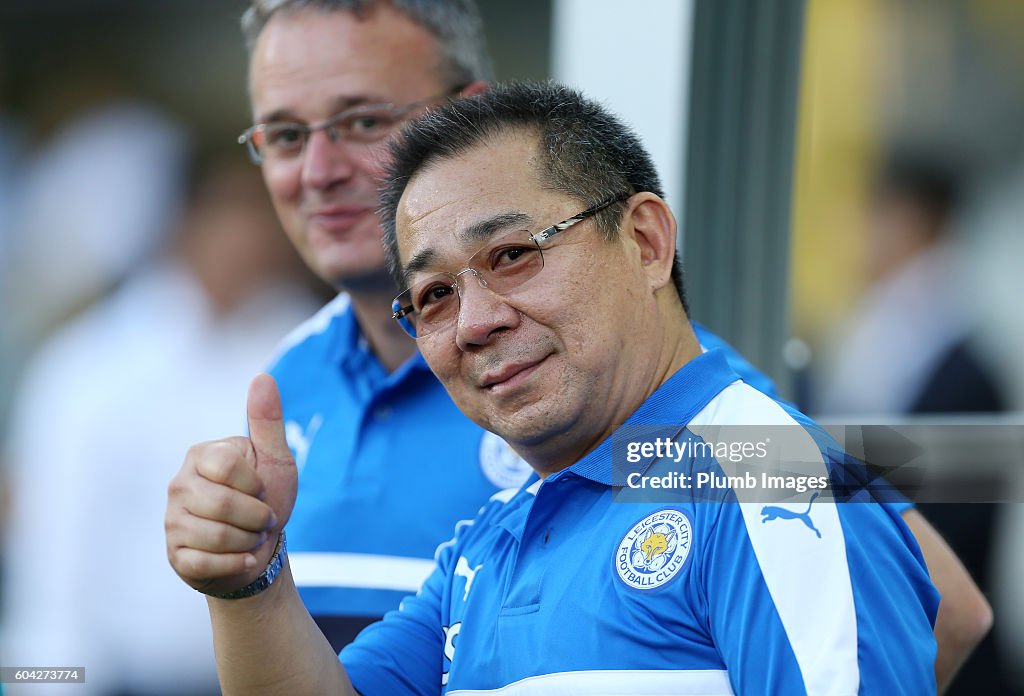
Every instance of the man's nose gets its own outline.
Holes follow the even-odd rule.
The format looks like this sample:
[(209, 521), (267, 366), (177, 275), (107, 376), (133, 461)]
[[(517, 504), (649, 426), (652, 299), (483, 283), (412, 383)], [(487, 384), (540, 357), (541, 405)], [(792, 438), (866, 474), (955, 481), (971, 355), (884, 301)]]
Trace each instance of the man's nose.
[(487, 287), (486, 279), (473, 269), (467, 269), (460, 274), (460, 303), (456, 326), (456, 342), (461, 350), (467, 350), (475, 346), (487, 344), (496, 332), (517, 327), (521, 320), (521, 314), (507, 302), (504, 297), (494, 292)]
[(327, 129), (318, 129), (310, 134), (304, 146), (302, 176), (304, 185), (319, 189), (329, 188), (332, 184), (351, 178), (355, 170), (354, 154), (345, 142), (336, 137), (332, 139), (329, 135)]

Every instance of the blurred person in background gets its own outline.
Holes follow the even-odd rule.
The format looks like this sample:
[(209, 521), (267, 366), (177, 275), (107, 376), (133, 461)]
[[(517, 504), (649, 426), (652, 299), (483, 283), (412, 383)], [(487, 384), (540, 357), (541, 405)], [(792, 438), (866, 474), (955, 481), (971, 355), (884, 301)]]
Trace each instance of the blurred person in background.
[[(856, 418), (902, 415), (998, 413), (1006, 409), (1003, 374), (978, 345), (975, 314), (968, 302), (970, 282), (954, 230), (964, 194), (955, 165), (941, 154), (897, 148), (879, 170), (870, 196), (864, 265), (870, 285), (848, 322), (844, 323), (820, 385), (817, 414)], [(982, 503), (920, 503), (919, 508), (953, 548), (984, 593), (991, 595), (990, 565), (996, 506)], [(949, 694), (1009, 693), (992, 635), (987, 636), (966, 664)]]
[(818, 411), (831, 414), (900, 414), (998, 412), (1006, 407), (996, 368), (976, 349), (970, 308), (965, 305), (965, 278), (952, 230), (961, 192), (953, 167), (937, 161), (937, 157), (914, 153), (897, 153), (882, 167), (871, 198), (866, 243), (865, 269), (871, 284), (860, 305), (845, 326), (830, 370), (823, 380)]
[[(1010, 406), (1016, 410), (1008, 419), (1019, 426), (1024, 420), (1024, 317), (1019, 299), (1024, 296), (1024, 276), (1021, 272), (1021, 261), (1024, 257), (1024, 236), (1021, 232), (1021, 222), (1024, 218), (1024, 158), (1019, 155), (1009, 168), (995, 172), (985, 197), (971, 210), (970, 227), (978, 233), (971, 261), (984, 272), (979, 274), (974, 295), (984, 300), (976, 305), (983, 322), (982, 338), (986, 347), (1006, 366), (1005, 383)], [(1019, 502), (996, 505), (995, 531), (990, 556), (992, 560), (993, 605), (998, 617), (994, 630), (997, 646), (1016, 694), (1024, 694), (1024, 595), (1021, 591), (1021, 580), (1024, 575), (1024, 506), (1024, 480), (1018, 479), (1008, 499)], [(1024, 448), (1018, 445), (1024, 438), (1018, 438), (1017, 456)]]
[(89, 104), (63, 120), (45, 140), (22, 157), (17, 196), (11, 198), (7, 272), (0, 280), (3, 322), (17, 353), (25, 354), (51, 330), (108, 291), (142, 260), (151, 256), (180, 199), (180, 177), (176, 177), (188, 142), (183, 128), (155, 106), (119, 94), (108, 101)]
[[(29, 128), (0, 118), (0, 444), (4, 441), (13, 395), (29, 355), (50, 332), (115, 286), (133, 266), (152, 253), (181, 196), (179, 170), (187, 142), (183, 128), (154, 106), (115, 91), (108, 101), (90, 101), (61, 122), (38, 144), (31, 146)], [(57, 103), (78, 87), (87, 93), (96, 85), (88, 74), (73, 86), (54, 84), (49, 98)], [(9, 485), (0, 485), (0, 530), (3, 530), (5, 499), (9, 498)], [(0, 460), (0, 484), (6, 474)]]
[[(188, 137), (183, 127), (159, 109), (131, 95), (88, 69), (77, 80), (53, 81), (44, 90), (47, 103), (32, 115), (19, 114), (21, 121), (6, 120), (8, 140), (2, 152), (0, 198), (2, 257), (0, 264), (0, 454), (5, 450), (12, 398), (30, 354), (49, 332), (112, 288), (152, 248), (168, 226), (181, 195), (183, 157)], [(14, 484), (4, 456), (0, 455), (0, 537), (4, 538)], [(61, 113), (60, 121), (48, 122), (47, 114)], [(0, 627), (7, 619), (0, 607)], [(4, 576), (10, 567), (0, 563)]]
[[(502, 440), (474, 426), (458, 412), (409, 339), (387, 315), (396, 289), (384, 266), (376, 208), (376, 188), (385, 142), (403, 121), (454, 94), (469, 95), (486, 88), (490, 67), (477, 14), (470, 0), (440, 2), (349, 0), (255, 1), (242, 20), (250, 55), (249, 88), (255, 124), (241, 137), (261, 172), (286, 232), (309, 267), (341, 294), (286, 339), (271, 370), (281, 390), (286, 430), (300, 473), (298, 503), (288, 527), (291, 563), (301, 597), (336, 651), (416, 588), (433, 567), (434, 545), (448, 538), (456, 520), (470, 518), (493, 491), (518, 485), (529, 470)], [(944, 683), (989, 625), (989, 611), (962, 568), (915, 510), (904, 513), (945, 596), (940, 634), (940, 683)], [(730, 364), (753, 386), (774, 393), (771, 382), (729, 348)], [(728, 346), (697, 324), (696, 332), (705, 348)], [(442, 468), (449, 485), (437, 487), (434, 465)], [(373, 520), (373, 534), (366, 534), (367, 520)]]
[[(299, 279), (302, 266), (281, 233), (257, 174), (233, 151), (227, 155), (213, 150), (197, 155), (188, 187), (187, 202), (160, 254), (135, 267), (117, 290), (62, 328), (35, 353), (15, 400), (6, 457), (12, 476), (12, 513), (6, 541), (7, 576), (4, 591), (3, 653), (5, 665), (84, 665), (87, 683), (45, 687), (47, 692), (102, 695), (217, 694), (208, 614), (192, 593), (182, 592), (159, 546), (166, 484), (195, 434), (240, 430), (240, 400), (251, 374), (265, 364), (270, 344), (316, 305)], [(172, 162), (147, 161), (134, 175), (171, 168)], [(119, 202), (124, 192), (111, 188), (106, 197)], [(144, 463), (136, 455), (143, 445), (148, 454)]]
[[(178, 170), (187, 140), (182, 127), (151, 105), (116, 92), (108, 101), (87, 103), (71, 118), (62, 120), (39, 144), (31, 144), (30, 118), (23, 123), (0, 115), (0, 443), (4, 440), (11, 398), (28, 355), (51, 330), (112, 288), (132, 266), (149, 253), (180, 197)], [(74, 86), (54, 84), (49, 98), (59, 103)], [(0, 486), (0, 530), (3, 525), (3, 512), (8, 486)], [(96, 86), (89, 75), (79, 84), (85, 92)], [(6, 474), (0, 461), (0, 481)]]

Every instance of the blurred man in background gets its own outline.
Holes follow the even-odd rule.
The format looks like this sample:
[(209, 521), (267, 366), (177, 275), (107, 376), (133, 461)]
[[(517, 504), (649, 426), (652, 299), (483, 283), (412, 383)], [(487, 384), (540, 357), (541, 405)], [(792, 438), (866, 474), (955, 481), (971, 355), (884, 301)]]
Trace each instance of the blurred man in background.
[[(15, 400), (6, 459), (10, 467), (13, 508), (5, 546), (4, 665), (77, 665), (86, 667), (86, 684), (41, 687), (49, 693), (116, 695), (217, 694), (208, 617), (192, 595), (181, 592), (164, 556), (152, 549), (161, 537), (161, 513), (167, 480), (198, 431), (214, 434), (239, 427), (239, 399), (252, 372), (264, 364), (270, 344), (316, 304), (298, 280), (302, 266), (282, 236), (257, 175), (234, 154), (214, 151), (200, 155), (189, 178), (186, 206), (178, 212), (170, 240), (165, 232), (160, 254), (134, 268), (121, 286), (51, 337), (35, 354)], [(144, 442), (148, 454), (144, 463), (133, 454)], [(36, 694), (38, 684), (19, 689)]]
[(1005, 409), (1005, 400), (996, 372), (976, 346), (970, 308), (965, 306), (964, 275), (955, 244), (954, 225), (962, 194), (954, 166), (931, 156), (907, 152), (893, 154), (878, 173), (871, 196), (864, 263), (871, 285), (846, 327), (833, 360), (834, 365), (824, 381), (818, 410), (824, 413), (860, 415), (1000, 412)]
[[(876, 174), (869, 202), (865, 265), (871, 285), (844, 328), (821, 388), (819, 414), (854, 418), (914, 415), (999, 413), (1006, 409), (1001, 373), (978, 345), (974, 313), (968, 303), (962, 249), (957, 249), (956, 221), (964, 197), (957, 166), (948, 156), (896, 148)], [(963, 561), (968, 571), (986, 594), (991, 592), (990, 570), (996, 508), (993, 504), (936, 502), (919, 506)], [(950, 694), (1006, 693), (1008, 689), (992, 635), (988, 635), (963, 669), (961, 680), (950, 690)], [(958, 474), (969, 481), (972, 472), (966, 469)]]

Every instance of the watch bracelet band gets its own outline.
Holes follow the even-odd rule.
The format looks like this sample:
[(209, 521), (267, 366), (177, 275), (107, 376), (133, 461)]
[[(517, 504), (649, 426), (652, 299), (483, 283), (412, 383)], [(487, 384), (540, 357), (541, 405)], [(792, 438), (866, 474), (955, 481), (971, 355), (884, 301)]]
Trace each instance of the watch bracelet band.
[(253, 582), (241, 588), (225, 593), (200, 592), (215, 598), (232, 600), (250, 597), (265, 591), (274, 581), (282, 569), (287, 558), (287, 547), (285, 533), (282, 528), (273, 554), (266, 568)]

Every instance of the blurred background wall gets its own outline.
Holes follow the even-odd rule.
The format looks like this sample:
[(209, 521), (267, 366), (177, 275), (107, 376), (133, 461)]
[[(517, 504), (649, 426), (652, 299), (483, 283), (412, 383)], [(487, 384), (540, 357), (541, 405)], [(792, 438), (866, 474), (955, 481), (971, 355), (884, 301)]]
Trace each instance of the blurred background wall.
[[(624, 113), (654, 150), (679, 220), (694, 313), (777, 379), (784, 393), (809, 411), (843, 418), (921, 413), (918, 393), (951, 373), (977, 386), (978, 372), (963, 372), (963, 356), (996, 387), (990, 422), (1019, 422), (1024, 404), (1024, 273), (1024, 79), (1024, 3), (1008, 0), (649, 0), (633, 3), (561, 0), (480, 0), (499, 79), (562, 77)], [(183, 221), (227, 213), (196, 205), (197, 162), (211, 163), (250, 122), (245, 91), (245, 55), (237, 23), (246, 3), (236, 0), (4, 0), (0, 6), (0, 450), (10, 459), (12, 404), (41, 360), (40, 344), (61, 340), (92, 312), (169, 258), (184, 259), (179, 234)], [(1024, 678), (1024, 604), (1016, 590), (1024, 565), (1024, 514), (1010, 505), (989, 507), (979, 527), (970, 510), (954, 512), (948, 524), (968, 530), (964, 543), (986, 549), (973, 569), (996, 606), (996, 631), (983, 672), (998, 671), (997, 693), (1021, 693)], [(102, 382), (67, 378), (43, 392), (41, 411), (54, 413), (54, 440), (62, 439), (104, 388)], [(295, 303), (280, 315), (281, 334), (325, 294), (301, 269), (285, 261), (275, 275)], [(176, 339), (194, 351), (212, 350), (188, 315), (160, 329), (136, 327), (139, 357)], [(209, 325), (252, 331), (252, 370), (272, 348), (277, 325), (247, 328), (234, 309), (214, 304)], [(48, 477), (71, 475), (42, 470), (39, 518), (58, 527), (84, 524), (60, 498), (45, 499)], [(168, 441), (169, 457), (140, 485), (161, 493), (181, 457)], [(102, 375), (103, 358), (71, 355), (63, 363), (71, 375)], [(239, 426), (244, 387), (225, 384), (224, 419)], [(844, 374), (862, 375), (866, 393), (859, 403), (827, 398), (830, 388), (845, 398)], [(953, 191), (938, 210), (905, 191)], [(981, 676), (964, 673), (960, 694), (990, 688)], [(0, 528), (12, 491), (0, 483)], [(223, 181), (214, 197), (237, 199)], [(157, 525), (163, 509), (148, 512), (147, 524)], [(7, 596), (5, 614), (24, 598)], [(946, 412), (969, 410), (954, 398)], [(157, 427), (155, 416), (133, 427)], [(159, 526), (146, 543), (159, 543)]]

